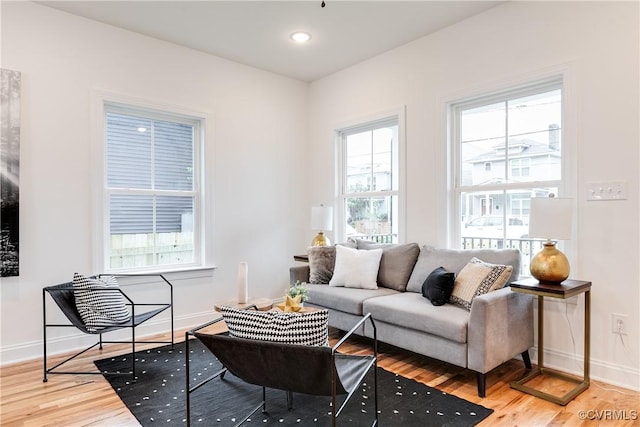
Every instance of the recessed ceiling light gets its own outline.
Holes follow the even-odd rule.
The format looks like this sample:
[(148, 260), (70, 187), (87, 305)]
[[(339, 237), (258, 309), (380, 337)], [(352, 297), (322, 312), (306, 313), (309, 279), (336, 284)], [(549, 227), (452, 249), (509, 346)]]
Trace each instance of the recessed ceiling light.
[(306, 32), (302, 32), (298, 31), (291, 34), (290, 37), (292, 40), (298, 43), (303, 43), (307, 42), (311, 39), (311, 35), (310, 34)]
[(139, 132), (143, 133), (147, 131), (147, 129), (148, 128), (144, 127), (141, 126), (137, 128), (138, 132)]

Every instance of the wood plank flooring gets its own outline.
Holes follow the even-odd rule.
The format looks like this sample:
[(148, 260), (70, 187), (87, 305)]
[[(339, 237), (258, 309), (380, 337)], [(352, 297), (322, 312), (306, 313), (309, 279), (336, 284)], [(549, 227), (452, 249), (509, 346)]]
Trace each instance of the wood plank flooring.
[[(564, 407), (522, 393), (510, 388), (510, 381), (520, 378), (526, 373), (522, 362), (513, 360), (493, 370), (487, 377), (487, 398), (477, 397), (476, 373), (383, 344), (380, 348), (379, 366), (385, 369), (495, 410), (493, 414), (479, 425), (484, 427), (505, 426), (640, 426), (640, 393), (594, 381), (588, 389)], [(0, 374), (0, 426), (140, 426), (101, 375), (51, 375), (47, 383), (42, 383), (42, 359), (3, 367)], [(94, 349), (74, 361), (75, 367), (84, 370), (95, 370), (92, 360), (130, 352), (130, 345), (110, 344), (102, 350)], [(357, 352), (367, 349), (367, 342), (361, 338), (347, 343), (342, 351)], [(544, 387), (559, 395), (567, 385), (547, 377)], [(184, 330), (176, 333), (176, 341), (184, 340)], [(340, 332), (332, 330), (331, 339), (334, 343)], [(154, 338), (167, 339), (169, 334)], [(583, 410), (587, 417), (581, 416)]]

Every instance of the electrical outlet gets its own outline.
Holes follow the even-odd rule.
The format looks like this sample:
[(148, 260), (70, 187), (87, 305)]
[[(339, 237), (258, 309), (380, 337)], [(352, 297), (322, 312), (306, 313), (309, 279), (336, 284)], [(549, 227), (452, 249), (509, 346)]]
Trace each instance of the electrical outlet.
[(628, 316), (623, 314), (617, 314), (613, 313), (612, 316), (612, 333), (622, 335), (627, 335), (626, 324)]

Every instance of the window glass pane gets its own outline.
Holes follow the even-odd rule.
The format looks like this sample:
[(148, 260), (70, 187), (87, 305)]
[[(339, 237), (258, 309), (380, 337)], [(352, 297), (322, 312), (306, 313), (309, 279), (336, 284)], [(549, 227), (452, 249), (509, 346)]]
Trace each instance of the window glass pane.
[[(110, 199), (111, 221), (110, 249), (111, 247), (110, 268), (120, 268), (143, 267), (157, 265), (180, 264), (194, 262), (193, 197), (111, 195)], [(156, 214), (154, 219), (154, 205)]]
[(143, 234), (153, 232), (153, 196), (116, 195), (110, 195), (110, 228), (111, 234)]
[(561, 179), (561, 130), (562, 126), (561, 101), (561, 90), (551, 91), (507, 101), (508, 106), (507, 123), (509, 135), (509, 158), (515, 160), (521, 160), (521, 164), (514, 168), (512, 163), (509, 179), (516, 182), (523, 182)]
[(461, 234), (464, 245), (466, 240), (473, 239), (528, 239), (528, 232), (530, 205), (530, 197), (547, 197), (551, 194), (557, 195), (557, 188), (548, 187), (532, 189), (503, 191), (499, 190), (490, 192), (480, 191), (462, 193), (461, 202), (462, 209)]
[(396, 243), (398, 236), (397, 223), (393, 220), (397, 215), (397, 196), (387, 196), (385, 197), (359, 197), (347, 198), (345, 204), (345, 210), (347, 213), (347, 219), (346, 234), (347, 238), (352, 237), (362, 238), (383, 243)]
[(371, 211), (370, 206), (370, 199), (367, 197), (354, 197), (345, 199), (346, 225), (346, 233), (347, 237), (354, 237), (367, 235), (371, 227), (370, 222)]
[(156, 237), (157, 243), (158, 263), (159, 265), (188, 263), (193, 261), (194, 238), (193, 225), (193, 197), (179, 197), (159, 196), (156, 200), (156, 229), (157, 233)]
[(372, 164), (373, 180), (371, 191), (389, 191), (397, 189), (397, 179), (394, 179), (393, 171), (397, 169), (397, 160), (393, 157), (395, 143), (397, 140), (397, 126), (374, 129), (373, 134), (373, 155), (371, 160)]
[(179, 123), (174, 123), (163, 121), (155, 121), (154, 126), (155, 170), (155, 188), (159, 189), (178, 190), (193, 190), (193, 126)]
[[(462, 110), (460, 114), (460, 173), (461, 185), (467, 186), (472, 185), (495, 184), (497, 182), (504, 182), (505, 174), (504, 166), (505, 150), (505, 139), (506, 131), (505, 127), (506, 105), (502, 102), (479, 107)], [(486, 167), (488, 162), (491, 167)]]
[(345, 165), (346, 169), (345, 192), (349, 193), (353, 193), (371, 191), (372, 181), (371, 165), (372, 163), (372, 131), (367, 131), (346, 136), (346, 160)]
[(110, 210), (111, 214), (110, 227), (110, 247), (109, 268), (125, 268), (155, 265), (153, 225), (153, 196), (110, 195)]
[(106, 113), (107, 163), (107, 182), (110, 187), (145, 189), (151, 189), (152, 166), (151, 162), (152, 124), (151, 120), (128, 115), (113, 113)]

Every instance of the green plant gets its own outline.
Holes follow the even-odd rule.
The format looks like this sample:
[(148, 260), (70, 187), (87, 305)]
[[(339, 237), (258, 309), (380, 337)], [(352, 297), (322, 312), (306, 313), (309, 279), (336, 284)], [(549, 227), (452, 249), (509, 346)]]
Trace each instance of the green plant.
[(299, 295), (301, 296), (301, 301), (303, 302), (308, 300), (308, 296), (309, 288), (307, 283), (305, 282), (296, 281), (288, 290), (287, 293), (292, 299)]

